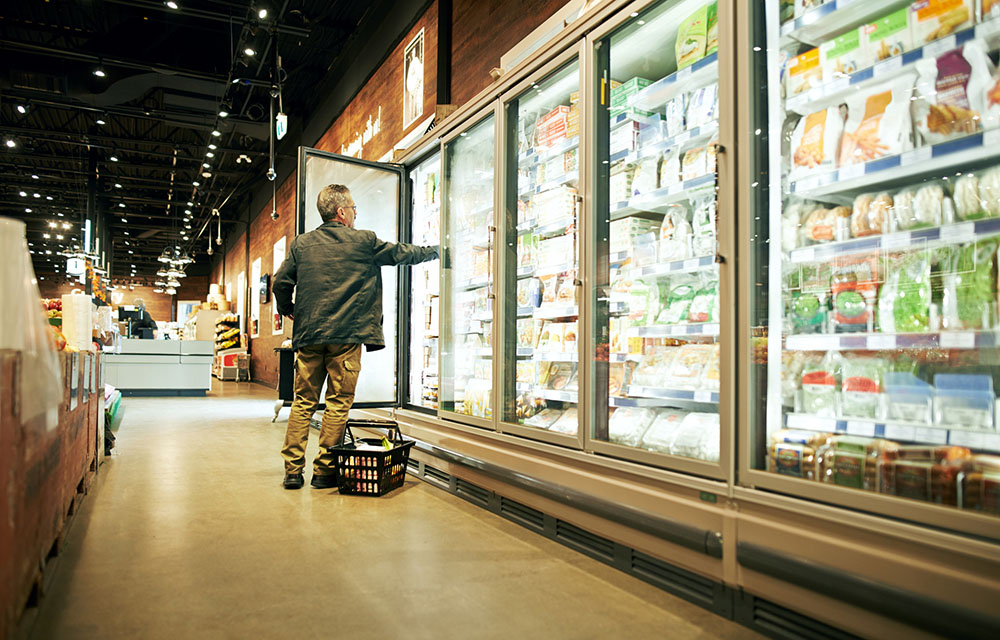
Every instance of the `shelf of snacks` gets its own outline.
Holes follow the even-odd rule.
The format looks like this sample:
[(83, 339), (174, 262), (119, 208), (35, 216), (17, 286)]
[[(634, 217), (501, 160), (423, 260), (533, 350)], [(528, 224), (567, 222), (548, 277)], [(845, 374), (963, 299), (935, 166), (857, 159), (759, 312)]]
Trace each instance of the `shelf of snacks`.
[(795, 41), (816, 46), (837, 36), (850, 29), (853, 25), (870, 23), (880, 17), (911, 4), (913, 0), (882, 0), (878, 2), (868, 2), (861, 0), (804, 0), (800, 2), (783, 2), (780, 31), (782, 48), (794, 44)]
[[(652, 212), (662, 213), (669, 205), (691, 200), (700, 196), (709, 196), (714, 195), (716, 177), (713, 173), (674, 183), (646, 193), (641, 193), (630, 198), (613, 203), (610, 210), (612, 222), (637, 214)], [(713, 155), (712, 163), (714, 168), (714, 152), (707, 154), (704, 148), (700, 148), (701, 155)]]
[(216, 351), (239, 348), (241, 344), (240, 340), (239, 317), (233, 313), (224, 313), (217, 318), (216, 323), (216, 332), (215, 347)]

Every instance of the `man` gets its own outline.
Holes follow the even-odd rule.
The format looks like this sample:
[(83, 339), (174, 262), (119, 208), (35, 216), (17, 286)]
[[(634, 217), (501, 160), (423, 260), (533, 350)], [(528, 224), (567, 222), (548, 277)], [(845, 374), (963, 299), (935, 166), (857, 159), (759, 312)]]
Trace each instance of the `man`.
[(131, 323), (130, 327), (132, 333), (131, 337), (139, 338), (144, 337), (143, 329), (150, 329), (148, 335), (155, 338), (158, 332), (158, 327), (152, 317), (146, 310), (143, 298), (136, 298), (132, 304), (136, 307), (136, 311), (139, 317)]
[[(438, 248), (385, 242), (377, 238), (372, 231), (354, 229), (358, 209), (345, 185), (331, 184), (320, 191), (316, 205), (324, 224), (316, 229), (298, 236), (292, 241), (287, 257), (275, 275), (272, 289), (279, 314), (293, 319), (293, 347), (297, 350), (295, 392), (282, 453), (285, 465), (284, 489), (300, 489), (303, 485), (303, 472), (310, 420), (317, 407), (323, 382), (327, 380), (326, 404), (319, 441), (320, 450), (314, 461), (311, 487), (327, 489), (336, 485), (333, 457), (326, 449), (341, 443), (360, 371), (362, 343), (370, 351), (384, 349), (381, 266), (415, 264), (437, 258)], [(297, 286), (296, 297), (292, 303), (292, 292)]]

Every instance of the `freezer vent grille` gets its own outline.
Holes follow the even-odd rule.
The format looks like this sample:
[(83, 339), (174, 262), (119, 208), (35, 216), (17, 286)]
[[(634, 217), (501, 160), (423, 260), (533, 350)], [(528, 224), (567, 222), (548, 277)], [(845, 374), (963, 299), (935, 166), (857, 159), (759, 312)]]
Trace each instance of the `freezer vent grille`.
[(407, 457), (407, 469), (415, 473), (419, 474), (419, 468), (420, 464), (419, 461), (411, 457)]
[(521, 504), (517, 502), (501, 496), (500, 501), (500, 514), (522, 525), (540, 532), (544, 530), (544, 515), (542, 512)]
[(807, 639), (828, 640), (856, 640), (857, 637), (810, 618), (806, 617), (766, 600), (754, 598), (753, 607), (753, 627), (763, 630), (771, 637), (792, 640)]
[(614, 561), (614, 542), (589, 532), (563, 521), (556, 521), (556, 538), (567, 545), (584, 552), (609, 561)]
[(714, 600), (714, 582), (705, 578), (668, 564), (662, 561), (637, 551), (632, 551), (631, 567), (632, 572), (649, 582), (665, 590), (679, 595), (704, 606), (711, 606)]
[(444, 485), (448, 485), (450, 481), (450, 476), (448, 473), (435, 468), (425, 463), (424, 466), (424, 477)]
[(488, 505), (489, 501), (489, 491), (462, 479), (456, 477), (456, 493), (465, 498), (482, 506)]

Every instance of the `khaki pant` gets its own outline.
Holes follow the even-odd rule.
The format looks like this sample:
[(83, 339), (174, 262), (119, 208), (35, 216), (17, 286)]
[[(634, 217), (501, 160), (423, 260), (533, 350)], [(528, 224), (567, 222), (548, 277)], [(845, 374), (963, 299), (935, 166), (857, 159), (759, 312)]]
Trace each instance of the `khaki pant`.
[(328, 377), (322, 426), (319, 439), (320, 450), (313, 464), (313, 475), (329, 475), (334, 473), (333, 456), (327, 453), (326, 448), (340, 444), (343, 437), (349, 411), (352, 405), (361, 365), (362, 345), (357, 344), (309, 345), (299, 349), (296, 358), (295, 396), (287, 425), (285, 441), (282, 451), (286, 473), (302, 473), (305, 465), (305, 451), (312, 415), (316, 412), (323, 383)]

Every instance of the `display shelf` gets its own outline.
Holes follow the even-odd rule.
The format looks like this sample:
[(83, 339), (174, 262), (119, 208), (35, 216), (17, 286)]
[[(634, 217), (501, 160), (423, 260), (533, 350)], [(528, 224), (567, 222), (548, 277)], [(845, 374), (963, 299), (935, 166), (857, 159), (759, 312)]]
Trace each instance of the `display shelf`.
[(562, 219), (536, 226), (532, 231), (539, 236), (549, 236), (565, 234), (568, 230), (576, 224), (576, 216), (570, 216)]
[(579, 171), (572, 171), (563, 174), (555, 178), (536, 184), (530, 184), (523, 187), (519, 187), (519, 195), (523, 196), (526, 195), (539, 194), (553, 189), (562, 186), (575, 183), (579, 178)]
[(534, 276), (536, 267), (533, 265), (526, 265), (517, 268), (516, 273), (516, 278), (521, 279)]
[(905, 53), (887, 59), (849, 75), (818, 86), (798, 95), (787, 98), (785, 102), (785, 110), (807, 115), (823, 108), (840, 104), (850, 95), (862, 90), (869, 86), (908, 72), (915, 72), (914, 66), (920, 60), (926, 58), (935, 59), (943, 53), (963, 45), (975, 38), (984, 39), (991, 50), (996, 47), (1000, 34), (1000, 19), (994, 19), (949, 35)]
[(573, 263), (564, 264), (542, 265), (535, 267), (534, 274), (537, 277), (569, 272), (576, 270), (577, 265)]
[(653, 408), (658, 407), (667, 407), (672, 405), (672, 401), (655, 398), (624, 397), (620, 396), (609, 396), (609, 407)]
[(551, 147), (533, 150), (519, 155), (518, 162), (520, 166), (541, 164), (566, 152), (578, 148), (579, 144), (579, 135), (566, 139), (562, 142)]
[(568, 317), (576, 317), (579, 313), (579, 308), (575, 305), (551, 305), (549, 306), (544, 306), (534, 309), (533, 316), (540, 319), (550, 319)]
[(639, 91), (628, 99), (628, 106), (647, 111), (655, 111), (671, 99), (680, 93), (704, 87), (717, 82), (719, 74), (718, 53), (713, 53), (692, 64), (651, 84)]
[(493, 351), (491, 347), (483, 347), (475, 349), (475, 356), (479, 358), (493, 358)]
[(536, 308), (530, 305), (519, 305), (516, 312), (518, 317), (532, 317)]
[(933, 349), (983, 349), (994, 348), (1000, 345), (997, 331), (945, 331), (924, 333), (901, 333), (895, 334), (877, 333), (789, 335), (785, 341), (785, 349), (791, 351), (878, 351), (910, 348)]
[(623, 250), (609, 253), (609, 265), (617, 265), (623, 263), (631, 258), (631, 250)]
[(625, 395), (666, 400), (694, 402), (706, 404), (719, 404), (719, 393), (705, 390), (688, 390), (648, 387), (633, 385), (628, 385), (623, 388)]
[(555, 390), (538, 387), (534, 387), (532, 391), (533, 395), (549, 400), (556, 401), (574, 403), (578, 403), (578, 393), (573, 391), (567, 391)]
[[(807, 198), (825, 198), (843, 204), (850, 204), (855, 194), (887, 183), (906, 180), (914, 184), (920, 176), (943, 175), (954, 169), (964, 169), (969, 165), (987, 160), (1000, 158), (1000, 129), (994, 129), (933, 145), (923, 146), (897, 155), (889, 156), (861, 164), (852, 165), (818, 175), (800, 179), (789, 184), (789, 192)], [(841, 198), (830, 198), (838, 194), (845, 196)]]
[(609, 362), (614, 363), (623, 363), (629, 361), (638, 361), (642, 358), (641, 354), (631, 353), (614, 352), (609, 354)]
[(824, 262), (838, 256), (868, 253), (876, 251), (896, 251), (914, 248), (927, 248), (932, 245), (958, 244), (1000, 234), (1000, 218), (990, 218), (916, 230), (899, 232), (795, 249), (788, 253), (789, 263), (800, 263)]
[(935, 425), (900, 422), (863, 418), (841, 417), (827, 417), (796, 413), (785, 414), (785, 425), (790, 428), (827, 432), (843, 433), (867, 437), (884, 438), (897, 441), (961, 446), (993, 452), (1000, 452), (1000, 434), (994, 431), (961, 429), (945, 425)]
[(623, 150), (609, 156), (609, 162), (613, 163), (623, 159), (627, 164), (634, 163), (657, 154), (663, 153), (676, 147), (694, 146), (709, 139), (718, 132), (718, 122), (713, 122), (712, 124), (694, 128), (650, 145), (645, 146), (636, 151), (631, 152)]
[(610, 207), (610, 217), (612, 221), (647, 212), (663, 213), (668, 205), (688, 200), (692, 197), (714, 191), (716, 180), (716, 173), (711, 173), (693, 179), (680, 182), (648, 193), (635, 196), (629, 200), (612, 203)]
[(489, 285), (490, 281), (489, 276), (480, 276), (472, 279), (457, 281), (455, 284), (455, 290), (471, 290), (485, 287)]
[(570, 352), (553, 352), (535, 351), (534, 356), (534, 361), (545, 362), (578, 362), (579, 360), (578, 354), (576, 351)]
[(686, 273), (705, 270), (715, 265), (715, 256), (702, 256), (681, 260), (655, 264), (642, 267), (635, 270), (639, 277), (653, 277), (667, 275), (671, 275), (679, 272)]
[(667, 337), (702, 336), (714, 337), (719, 335), (719, 323), (696, 323), (694, 324), (666, 325), (658, 325), (635, 327), (628, 328), (628, 335), (638, 337), (658, 338)]
[(492, 312), (486, 312), (484, 313), (475, 313), (469, 318), (475, 321), (482, 322), (492, 322), (493, 318), (492, 316)]
[(534, 349), (531, 347), (516, 347), (516, 357), (532, 357), (534, 354)]
[(637, 114), (624, 113), (620, 113), (610, 117), (610, 130), (614, 130), (621, 127), (628, 122), (637, 122), (641, 127), (648, 126), (659, 126), (662, 119), (658, 114), (651, 116), (645, 116)]

